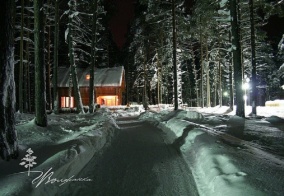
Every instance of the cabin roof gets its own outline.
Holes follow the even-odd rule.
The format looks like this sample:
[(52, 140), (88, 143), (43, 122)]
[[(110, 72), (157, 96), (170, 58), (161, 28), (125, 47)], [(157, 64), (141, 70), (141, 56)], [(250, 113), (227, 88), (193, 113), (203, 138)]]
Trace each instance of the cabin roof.
[[(122, 85), (123, 75), (124, 71), (124, 67), (122, 66), (118, 66), (120, 67), (104, 68), (95, 68), (94, 75), (94, 86), (97, 87), (117, 87)], [(58, 67), (58, 87), (69, 87), (70, 68), (60, 67)], [(77, 68), (77, 72), (78, 82), (79, 87), (88, 87), (89, 85), (89, 80), (85, 77), (90, 74), (89, 72), (90, 68), (89, 67), (87, 68)]]

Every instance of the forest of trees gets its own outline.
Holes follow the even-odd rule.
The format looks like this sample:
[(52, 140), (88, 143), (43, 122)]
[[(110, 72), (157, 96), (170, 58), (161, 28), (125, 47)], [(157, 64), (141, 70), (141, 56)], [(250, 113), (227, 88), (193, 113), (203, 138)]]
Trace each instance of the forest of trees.
[[(264, 28), (271, 16), (283, 17), (283, 1), (224, 0), (216, 1), (202, 0), (194, 1), (193, 5), (188, 5), (189, 2), (180, 0), (168, 1), (140, 0), (136, 7), (136, 15), (131, 27), (129, 37), (127, 65), (129, 65), (128, 74), (128, 101), (141, 102), (145, 99), (152, 104), (165, 103), (176, 104), (173, 98), (175, 94), (174, 87), (176, 81), (177, 97), (178, 103), (193, 106), (207, 107), (226, 104), (231, 106), (237, 105), (237, 115), (244, 116), (244, 101), (243, 97), (245, 93), (242, 87), (244, 82), (249, 81), (251, 89), (247, 89), (248, 103), (253, 106), (252, 114), (256, 116), (256, 105), (264, 105), (265, 100), (272, 100), (278, 98), (281, 90), (278, 70), (281, 63), (280, 57), (268, 40)], [(174, 77), (174, 70), (178, 72), (178, 77)], [(175, 16), (172, 8), (175, 3)], [(176, 62), (177, 68), (174, 67)]]
[[(126, 88), (125, 103), (135, 102), (142, 103), (146, 110), (149, 104), (156, 104), (165, 103), (174, 105), (175, 110), (183, 104), (190, 106), (207, 107), (221, 105), (237, 106), (236, 115), (244, 117), (244, 94), (249, 96), (248, 103), (253, 106), (252, 115), (256, 115), (256, 105), (263, 105), (265, 100), (279, 98), (282, 84), (279, 68), (283, 63), (283, 52), (277, 52), (275, 47), (269, 43), (264, 28), (271, 16), (284, 17), (283, 1), (259, 0), (221, 0), (217, 1), (203, 0), (194, 1), (172, 0), (140, 0), (135, 2), (135, 16), (130, 25), (125, 45), (120, 51), (114, 42), (108, 23), (116, 9), (112, 1), (96, 0), (18, 0), (6, 0), (1, 2), (1, 67), (0, 80), (1, 112), (0, 138), (1, 158), (6, 159), (17, 157), (17, 140), (14, 125), (14, 114), (17, 110), (21, 113), (35, 113), (35, 123), (39, 126), (47, 126), (47, 111), (59, 113), (57, 85), (57, 68), (61, 66), (70, 67), (70, 85), (73, 89), (76, 104), (77, 112), (84, 113), (78, 84), (77, 67), (90, 67), (90, 86), (94, 84), (94, 67), (111, 67), (118, 63), (124, 66), (126, 70)], [(249, 81), (251, 88), (245, 92), (242, 88), (245, 81)], [(95, 93), (93, 88), (89, 88), (89, 98), (94, 101)], [(91, 101), (89, 105), (89, 112), (93, 112), (95, 103)]]

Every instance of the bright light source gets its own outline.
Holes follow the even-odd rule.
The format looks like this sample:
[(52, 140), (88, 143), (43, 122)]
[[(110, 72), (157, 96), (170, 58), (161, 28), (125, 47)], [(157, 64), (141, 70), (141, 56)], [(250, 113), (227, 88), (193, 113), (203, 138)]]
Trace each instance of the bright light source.
[(224, 92), (223, 94), (224, 96), (228, 96), (228, 92)]
[(247, 99), (247, 95), (244, 95), (243, 97), (246, 102)]
[(242, 89), (247, 90), (249, 87), (249, 83), (245, 83), (242, 85)]
[(180, 53), (181, 51), (181, 49), (176, 49), (176, 51)]
[(86, 76), (86, 80), (90, 80), (90, 74), (87, 74)]
[(284, 91), (284, 85), (283, 85), (281, 87)]

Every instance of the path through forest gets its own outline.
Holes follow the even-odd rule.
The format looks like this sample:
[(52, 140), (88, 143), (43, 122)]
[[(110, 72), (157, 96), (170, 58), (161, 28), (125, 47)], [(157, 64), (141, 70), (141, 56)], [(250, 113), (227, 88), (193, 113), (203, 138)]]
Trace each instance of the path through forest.
[(138, 120), (133, 118), (124, 118), (118, 119), (119, 133), (113, 142), (111, 146), (106, 149), (103, 154), (94, 156), (90, 162), (86, 166), (80, 174), (81, 177), (88, 177), (92, 179), (92, 182), (86, 182), (83, 184), (69, 183), (67, 190), (74, 195), (137, 195), (198, 195), (194, 180), (189, 169), (184, 160), (175, 148), (171, 145), (166, 144), (163, 138), (163, 132), (156, 127), (147, 122)]

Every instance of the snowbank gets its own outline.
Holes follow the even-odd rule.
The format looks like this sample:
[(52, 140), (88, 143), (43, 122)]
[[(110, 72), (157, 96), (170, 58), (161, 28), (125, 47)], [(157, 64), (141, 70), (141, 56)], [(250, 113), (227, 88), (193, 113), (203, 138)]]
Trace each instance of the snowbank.
[[(156, 125), (164, 131), (165, 135), (165, 140), (179, 150), (181, 154), (185, 159), (194, 176), (198, 190), (200, 195), (208, 196), (229, 195), (234, 196), (245, 195), (283, 195), (284, 189), (283, 183), (284, 177), (284, 162), (265, 152), (251, 144), (226, 133), (216, 131), (218, 130), (199, 124), (202, 122), (206, 123), (203, 116), (195, 112), (185, 111), (173, 111), (161, 116), (155, 117), (154, 113), (150, 114), (146, 113), (141, 116), (141, 119), (147, 119), (152, 122), (155, 120)], [(241, 134), (244, 129), (244, 119), (232, 115), (227, 122), (227, 125), (224, 125), (226, 130), (232, 130), (237, 131), (236, 135)], [(222, 127), (220, 118), (218, 127)]]
[[(210, 114), (234, 115), (236, 114), (236, 108), (234, 105), (234, 110), (231, 110), (228, 106), (224, 106), (220, 107), (221, 106), (216, 106), (214, 107), (206, 107), (202, 108), (198, 107), (192, 108), (186, 108), (186, 110), (193, 111), (195, 111), (206, 114)], [(257, 115), (260, 116), (268, 117), (274, 115), (279, 117), (284, 118), (284, 111), (283, 107), (272, 107), (258, 106), (256, 107), (257, 111)], [(245, 115), (248, 116), (250, 115), (252, 111), (252, 107), (250, 106), (245, 106)]]
[[(76, 176), (95, 154), (108, 145), (115, 135), (117, 126), (115, 121), (111, 116), (110, 112), (106, 109), (101, 109), (94, 114), (88, 114), (76, 115), (72, 114), (64, 115), (52, 115), (48, 116), (49, 120), (49, 125), (45, 128), (39, 127), (34, 124), (34, 120), (31, 120), (26, 123), (21, 122), (16, 128), (18, 132), (21, 150), (20, 153), (20, 159), (26, 154), (27, 148), (31, 148), (34, 152), (36, 165), (31, 171), (29, 177), (25, 168), (19, 165), (20, 160), (16, 160), (12, 163), (4, 161), (0, 162), (1, 169), (9, 169), (10, 175), (0, 175), (0, 185), (1, 183), (0, 195), (56, 195), (60, 182), (57, 187), (52, 182), (48, 182), (48, 178), (66, 180), (71, 177), (76, 178)], [(40, 172), (47, 174), (45, 179), (42, 183), (39, 178)], [(17, 119), (21, 119), (20, 113), (18, 115)], [(60, 186), (60, 189), (64, 189), (65, 186)], [(48, 170), (50, 175), (48, 175)]]
[[(117, 127), (114, 117), (139, 115), (143, 111), (139, 118), (149, 121), (163, 130), (165, 141), (176, 149), (185, 159), (193, 174), (200, 196), (228, 195), (233, 196), (246, 195), (284, 195), (284, 160), (265, 150), (276, 150), (283, 153), (284, 145), (284, 128), (283, 124), (284, 110), (271, 109), (267, 107), (257, 107), (258, 114), (268, 118), (241, 118), (234, 116), (234, 112), (227, 107), (199, 108), (184, 108), (187, 110), (168, 111), (173, 107), (166, 105), (160, 105), (156, 107), (150, 107), (150, 111), (144, 111), (141, 105), (128, 108), (102, 108), (94, 114), (65, 114), (48, 116), (48, 127), (44, 128), (36, 126), (33, 119), (34, 115), (21, 114), (17, 113), (17, 128), (20, 144), (20, 159), (25, 157), (27, 149), (31, 148), (34, 152), (36, 165), (32, 167), (29, 177), (26, 168), (20, 165), (21, 160), (12, 160), (8, 162), (0, 160), (0, 195), (56, 195), (59, 189), (67, 195), (75, 194), (67, 190), (57, 182), (51, 181), (57, 179), (67, 180), (72, 177), (76, 179), (77, 175), (96, 153), (99, 152), (107, 146), (115, 135)], [(40, 184), (39, 174), (35, 171), (52, 174), (51, 180), (46, 179)], [(89, 180), (88, 176), (84, 176), (86, 181), (77, 186), (83, 186)], [(251, 111), (251, 107), (246, 107), (246, 115)], [(198, 112), (204, 112), (204, 116)]]

